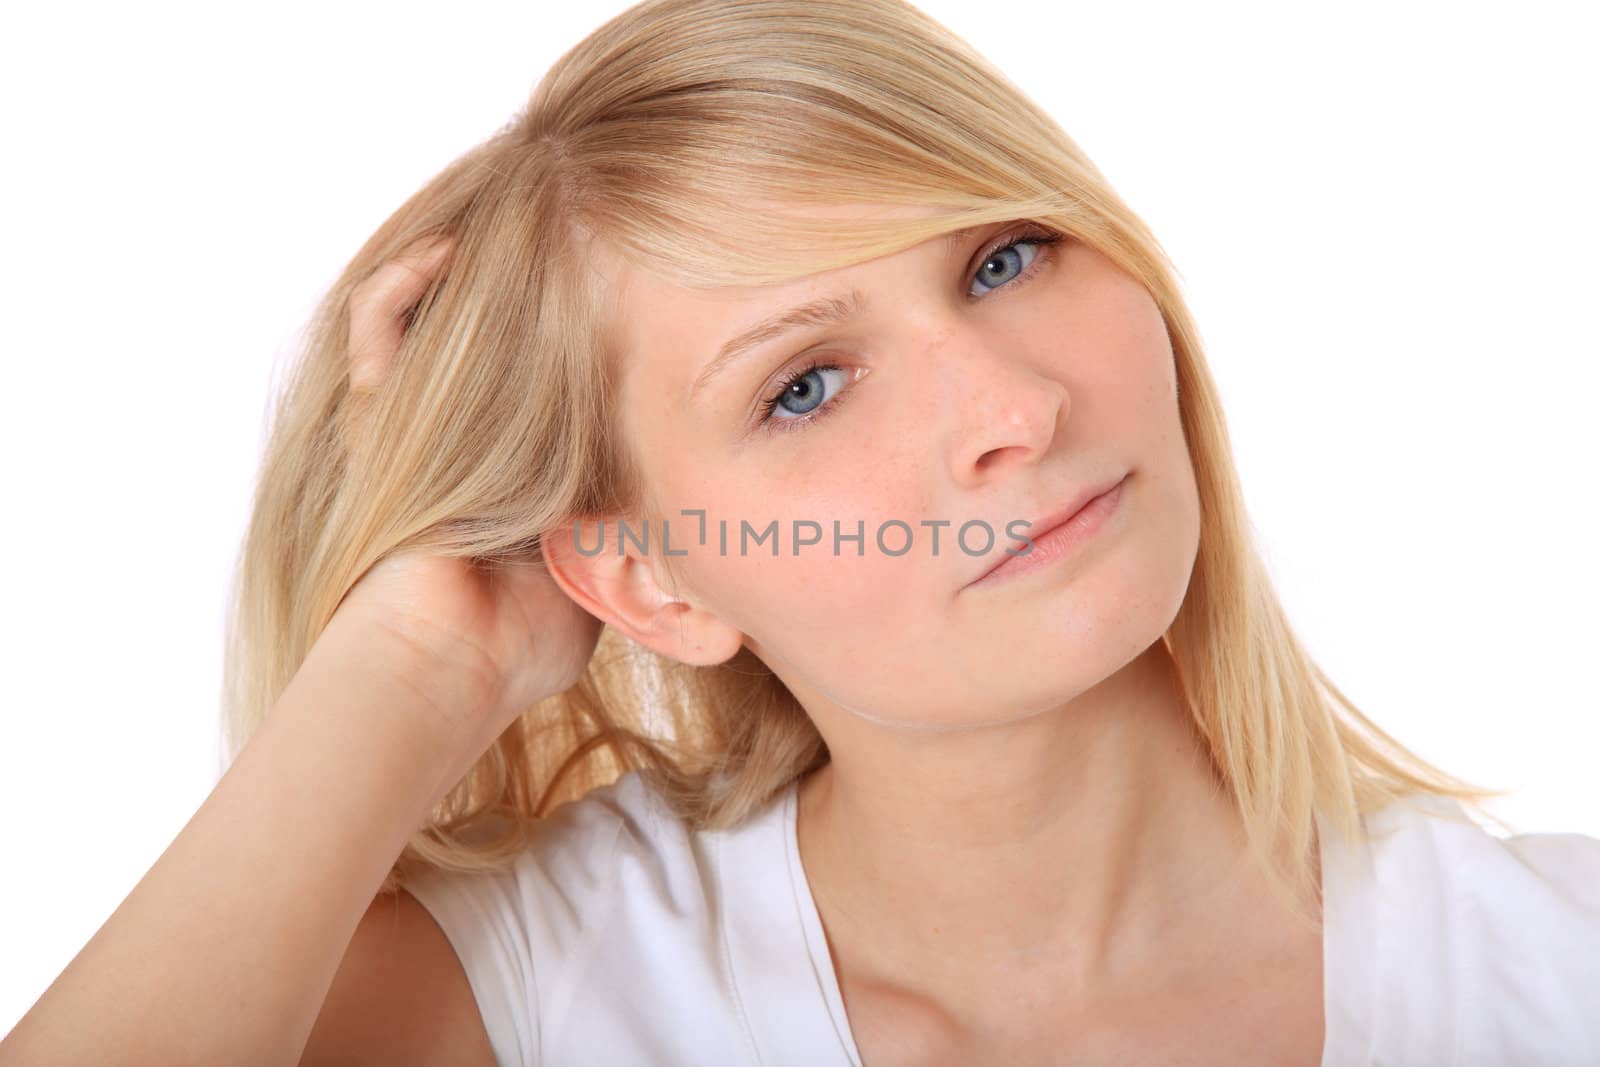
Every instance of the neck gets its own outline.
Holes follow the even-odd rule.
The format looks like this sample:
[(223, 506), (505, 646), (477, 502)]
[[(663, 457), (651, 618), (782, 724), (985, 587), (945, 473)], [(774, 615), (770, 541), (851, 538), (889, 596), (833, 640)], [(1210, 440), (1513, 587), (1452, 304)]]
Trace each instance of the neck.
[(1158, 643), (1100, 685), (1050, 713), (998, 726), (939, 734), (897, 732), (854, 718), (825, 724), (832, 761), (800, 782), (797, 830), (803, 864), (831, 940), (857, 979), (956, 999), (971, 988), (1016, 990), (1018, 981), (1046, 982), (1057, 997), (1144, 987), (1153, 979), (1239, 954), (1237, 918), (1266, 898), (1250, 889), (1242, 824), (1217, 780), (1184, 706), (1165, 645)]

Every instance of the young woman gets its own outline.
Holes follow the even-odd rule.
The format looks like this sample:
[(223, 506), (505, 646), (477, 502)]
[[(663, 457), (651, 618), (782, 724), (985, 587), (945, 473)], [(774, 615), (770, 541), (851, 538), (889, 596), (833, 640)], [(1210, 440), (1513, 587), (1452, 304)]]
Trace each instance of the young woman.
[(182, 834), (0, 1047), (0, 1062), (732, 1064), (1313, 1064), (1580, 1063), (1600, 1059), (1600, 841), (1574, 834), (1492, 838), (1462, 808), (1492, 795), (1431, 768), (1359, 713), (1297, 643), (1251, 541), (1217, 394), (1170, 267), (1150, 233), (1056, 123), (955, 36), (897, 0), (647, 0), (567, 52), (512, 123), (431, 181), (380, 228), (329, 293), (277, 414), (239, 574), (230, 678), (233, 765)]

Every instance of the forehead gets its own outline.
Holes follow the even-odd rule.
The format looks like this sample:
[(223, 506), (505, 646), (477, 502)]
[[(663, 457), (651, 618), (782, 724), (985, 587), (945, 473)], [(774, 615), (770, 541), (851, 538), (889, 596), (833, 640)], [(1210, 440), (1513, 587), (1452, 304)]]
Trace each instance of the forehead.
[[(685, 393), (702, 368), (711, 361), (725, 341), (745, 332), (753, 323), (798, 304), (823, 298), (848, 296), (842, 275), (857, 268), (846, 267), (774, 285), (703, 288), (679, 285), (625, 257), (598, 238), (592, 243), (593, 265), (601, 272), (610, 298), (609, 325), (622, 382), (647, 382), (658, 388), (670, 384), (677, 394)], [(913, 218), (940, 214), (938, 207), (840, 204), (781, 208), (801, 216), (841, 218)]]

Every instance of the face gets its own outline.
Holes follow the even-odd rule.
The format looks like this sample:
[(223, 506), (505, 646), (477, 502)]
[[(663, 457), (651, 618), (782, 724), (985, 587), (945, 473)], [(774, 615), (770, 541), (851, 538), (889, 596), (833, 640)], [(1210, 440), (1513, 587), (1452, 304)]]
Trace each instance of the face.
[[(848, 713), (908, 728), (945, 728), (1015, 720), (1050, 710), (1098, 684), (1161, 638), (1183, 602), (1197, 548), (1200, 506), (1177, 408), (1174, 357), (1162, 316), (1144, 287), (1085, 244), (1019, 220), (931, 241), (887, 257), (778, 286), (700, 290), (678, 287), (601, 252), (598, 262), (616, 299), (623, 431), (655, 498), (647, 554), (629, 544), (628, 581), (593, 585), (603, 618), (659, 651), (692, 662), (717, 662), (744, 645), (757, 653), (817, 718)], [(853, 290), (862, 298), (849, 317), (772, 336), (706, 375), (723, 345), (758, 321), (820, 298), (848, 302)], [(1091, 491), (1120, 481), (1120, 489), (1091, 508), (1096, 521), (1063, 547), (1044, 537), (1047, 521)], [(1019, 566), (976, 580), (1028, 546)], [(673, 555), (662, 552), (663, 519)]]

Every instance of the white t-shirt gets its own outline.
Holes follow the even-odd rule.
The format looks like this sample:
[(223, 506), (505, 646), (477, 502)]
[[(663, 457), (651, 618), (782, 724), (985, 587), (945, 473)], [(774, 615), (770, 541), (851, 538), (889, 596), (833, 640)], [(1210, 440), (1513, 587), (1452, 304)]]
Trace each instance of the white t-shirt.
[[(437, 921), (462, 960), (499, 1064), (861, 1067), (823, 933), (800, 859), (795, 832), (796, 786), (734, 830), (693, 834), (633, 772), (542, 820), (539, 839), (508, 871), (466, 875), (429, 870), (408, 888)], [(1600, 839), (1573, 833), (1523, 834), (1501, 839), (1483, 830), (1453, 801), (1423, 796), (1367, 816), (1366, 847), (1347, 852), (1333, 835), (1320, 833), (1324, 907), (1325, 1067), (1557, 1067), (1600, 1064)], [(1459, 823), (1431, 817), (1418, 808), (1456, 814)]]

